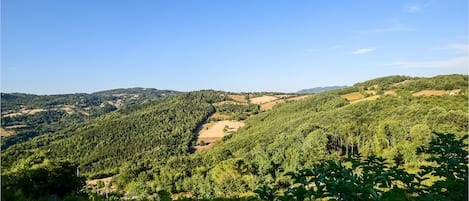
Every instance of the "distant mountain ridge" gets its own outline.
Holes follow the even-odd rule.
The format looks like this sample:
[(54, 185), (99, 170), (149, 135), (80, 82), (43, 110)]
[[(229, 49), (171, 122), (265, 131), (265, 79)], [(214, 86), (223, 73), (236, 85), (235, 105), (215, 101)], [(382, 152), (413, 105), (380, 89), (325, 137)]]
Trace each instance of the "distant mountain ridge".
[(316, 87), (307, 89), (303, 89), (295, 93), (301, 94), (314, 93), (318, 93), (332, 90), (337, 89), (339, 89), (349, 87), (344, 85), (345, 86), (332, 86), (320, 87)]
[(91, 93), (58, 94), (56, 95), (40, 95), (21, 93), (1, 93), (1, 127), (0, 134), (2, 138), (1, 146), (2, 150), (14, 144), (26, 141), (34, 137), (49, 133), (52, 133), (74, 124), (95, 118), (123, 107), (137, 105), (147, 101), (166, 97), (180, 93), (180, 92), (169, 90), (162, 90), (151, 88), (121, 88)]

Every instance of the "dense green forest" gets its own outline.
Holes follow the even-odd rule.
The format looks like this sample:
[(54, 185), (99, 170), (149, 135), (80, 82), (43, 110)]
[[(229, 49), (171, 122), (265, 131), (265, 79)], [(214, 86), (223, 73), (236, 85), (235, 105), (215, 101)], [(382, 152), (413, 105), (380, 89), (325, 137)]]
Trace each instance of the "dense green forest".
[[(93, 173), (99, 175), (107, 174), (111, 175), (118, 172), (117, 167), (122, 166), (125, 161), (134, 161), (164, 160), (173, 155), (189, 154), (193, 137), (193, 133), (200, 123), (204, 121), (210, 114), (214, 112), (214, 108), (210, 103), (214, 101), (222, 101), (224, 97), (212, 91), (191, 92), (151, 101), (132, 107), (127, 107), (100, 117), (88, 122), (83, 123), (79, 126), (74, 126), (57, 133), (40, 136), (27, 143), (18, 144), (6, 150), (2, 158), (4, 167), (8, 167), (22, 165), (24, 161), (17, 158), (24, 159), (25, 164), (31, 159), (23, 157), (33, 154), (35, 158), (34, 147), (42, 147), (40, 153), (52, 158), (57, 158), (73, 160), (80, 164), (80, 168), (83, 173)], [(25, 151), (20, 156), (9, 151)], [(61, 138), (63, 140), (54, 140)]]
[[(417, 173), (409, 173), (406, 169), (401, 167), (403, 159), (399, 155), (394, 158), (395, 163), (391, 165), (384, 158), (373, 155), (363, 157), (358, 153), (351, 153), (343, 159), (322, 161), (313, 167), (285, 173), (290, 179), (290, 183), (284, 186), (275, 184), (265, 184), (254, 190), (257, 195), (238, 198), (214, 198), (208, 199), (180, 198), (175, 200), (210, 200), (214, 201), (243, 200), (257, 201), (255, 200), (276, 201), (293, 200), (297, 201), (312, 200), (407, 200), (416, 201), (439, 200), (468, 200), (468, 168), (467, 146), (465, 142), (469, 136), (466, 135), (459, 139), (452, 134), (445, 134), (435, 133), (429, 144), (418, 147), (415, 153), (419, 155), (426, 154), (425, 161), (431, 165), (421, 165)], [(34, 200), (73, 200), (78, 201), (123, 200), (118, 194), (107, 191), (106, 195), (95, 194), (91, 189), (85, 187), (84, 177), (73, 172), (78, 165), (65, 161), (51, 161), (43, 157), (35, 166), (17, 171), (2, 174), (2, 199), (19, 201)], [(159, 191), (150, 197), (140, 197), (139, 200), (173, 200), (170, 193), (163, 191)], [(102, 183), (98, 185), (109, 189), (109, 185)], [(435, 179), (429, 183), (425, 180)]]
[(2, 93), (1, 96), (2, 101), (1, 106), (2, 113), (23, 108), (54, 108), (61, 105), (73, 105), (85, 107), (97, 106), (108, 101), (114, 101), (119, 99), (127, 105), (137, 104), (149, 99), (159, 98), (164, 97), (178, 93), (178, 92), (170, 90), (161, 90), (150, 88), (130, 88), (126, 89), (117, 89), (97, 92), (89, 94), (84, 93), (56, 95), (38, 95), (19, 93)]
[[(382, 166), (384, 172), (395, 166), (401, 167), (404, 175), (410, 175), (422, 171), (421, 166), (434, 167), (434, 161), (428, 161), (429, 152), (415, 153), (418, 147), (433, 143), (431, 133), (453, 133), (458, 140), (466, 135), (468, 130), (468, 75), (447, 75), (430, 78), (416, 78), (404, 76), (391, 76), (367, 81), (350, 87), (314, 94), (305, 99), (277, 105), (271, 110), (260, 112), (258, 106), (250, 104), (216, 104), (230, 99), (225, 92), (203, 91), (184, 93), (123, 108), (98, 117), (92, 120), (68, 126), (57, 132), (40, 136), (28, 141), (11, 146), (2, 152), (2, 174), (7, 175), (26, 170), (43, 163), (44, 159), (72, 161), (83, 175), (92, 178), (112, 176), (112, 183), (116, 188), (114, 193), (142, 198), (164, 192), (176, 197), (209, 198), (223, 197), (230, 198), (256, 196), (255, 189), (258, 194), (276, 187), (276, 196), (295, 188), (295, 177), (290, 174), (327, 166), (324, 162), (349, 160), (350, 156), (361, 154), (355, 161), (368, 160), (372, 166), (385, 161), (389, 166)], [(209, 149), (199, 153), (194, 153), (195, 130), (215, 112), (230, 114), (234, 118), (242, 117), (246, 124), (236, 132), (223, 138), (221, 142)], [(347, 100), (349, 94), (361, 94), (364, 98), (358, 101)], [(432, 175), (425, 185), (438, 184), (438, 175)], [(428, 90), (426, 95), (418, 95), (422, 90)], [(284, 200), (302, 200), (297, 197)], [(339, 171), (352, 171), (344, 168)], [(403, 192), (410, 195), (414, 192)]]
[(2, 135), (1, 149), (3, 150), (14, 144), (20, 143), (41, 135), (56, 132), (84, 121), (92, 119), (115, 110), (120, 107), (136, 105), (148, 100), (164, 97), (175, 94), (178, 92), (167, 90), (161, 90), (146, 88), (130, 88), (128, 89), (118, 89), (98, 92), (90, 94), (86, 94), (82, 93), (78, 94), (50, 95), (37, 95), (17, 93), (1, 93), (1, 109), (2, 113), (1, 122), (2, 132), (14, 133), (11, 135)]
[[(176, 190), (194, 192), (203, 197), (218, 196), (228, 196), (242, 195), (249, 192), (259, 185), (271, 182), (281, 185), (290, 182), (288, 178), (283, 176), (283, 172), (294, 171), (315, 165), (318, 161), (328, 159), (338, 159), (350, 153), (358, 152), (366, 156), (373, 154), (379, 155), (389, 160), (398, 155), (402, 154), (405, 165), (408, 169), (413, 169), (423, 162), (424, 158), (415, 155), (415, 149), (419, 146), (427, 143), (431, 140), (430, 131), (454, 133), (459, 136), (466, 134), (468, 129), (467, 124), (468, 115), (467, 76), (446, 76), (446, 82), (435, 82), (431, 79), (424, 79), (428, 84), (429, 89), (439, 89), (438, 84), (453, 83), (452, 89), (466, 89), (465, 95), (423, 96), (411, 96), (411, 87), (396, 86), (397, 95), (383, 96), (373, 101), (364, 101), (351, 104), (339, 95), (344, 89), (314, 95), (302, 101), (281, 105), (274, 110), (262, 113), (247, 120), (245, 126), (227, 140), (212, 149), (192, 158), (194, 166), (190, 168), (191, 172), (183, 177), (191, 178), (173, 182)], [(356, 88), (374, 85), (376, 83), (387, 83), (387, 78), (357, 85)], [(394, 81), (403, 81), (393, 77), (389, 78)], [(415, 87), (415, 92), (421, 89)]]

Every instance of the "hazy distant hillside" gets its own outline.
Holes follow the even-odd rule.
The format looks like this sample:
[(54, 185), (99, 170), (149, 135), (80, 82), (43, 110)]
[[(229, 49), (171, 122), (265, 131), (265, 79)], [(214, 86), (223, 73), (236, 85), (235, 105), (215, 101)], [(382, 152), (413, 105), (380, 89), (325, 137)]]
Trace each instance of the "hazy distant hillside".
[(344, 88), (348, 86), (327, 86), (325, 87), (318, 87), (307, 89), (303, 89), (295, 93), (303, 94), (312, 93), (318, 93), (327, 91), (337, 89)]
[[(32, 153), (29, 147), (37, 147), (50, 157), (73, 159), (81, 164), (82, 173), (87, 173), (91, 175), (106, 174), (115, 174), (120, 170), (115, 167), (120, 167), (136, 157), (141, 159), (146, 158), (161, 161), (173, 155), (183, 156), (195, 151), (195, 133), (198, 127), (207, 122), (230, 121), (235, 121), (239, 123), (251, 115), (257, 114), (264, 105), (269, 103), (273, 106), (276, 101), (295, 101), (290, 99), (298, 96), (288, 95), (278, 95), (269, 93), (270, 96), (258, 94), (249, 99), (244, 95), (212, 91), (198, 91), (194, 92), (182, 93), (131, 106), (125, 107), (101, 116), (95, 119), (71, 125), (56, 133), (38, 137), (28, 142), (12, 146), (6, 150), (4, 166), (9, 167), (18, 157), (9, 158), (11, 151), (20, 150), (25, 151), (24, 157)], [(246, 103), (250, 101), (254, 102), (266, 98), (274, 98), (263, 103)], [(111, 93), (121, 93), (120, 89)]]
[(122, 107), (139, 104), (145, 101), (168, 96), (179, 93), (175, 91), (140, 88), (131, 88), (127, 89), (118, 89), (98, 92), (90, 94), (81, 93), (75, 94), (51, 95), (40, 95), (17, 93), (1, 93), (1, 128), (0, 133), (2, 137), (2, 150), (12, 145), (46, 133), (53, 133), (76, 123), (92, 119)]
[[(53, 136), (45, 136), (34, 139), (31, 143), (45, 145), (42, 150), (47, 155), (52, 158), (59, 158), (72, 159), (79, 162), (83, 173), (111, 173), (115, 174), (124, 163), (137, 157), (143, 160), (150, 160), (149, 156), (156, 160), (164, 160), (170, 156), (189, 154), (193, 137), (193, 133), (201, 122), (208, 118), (214, 109), (210, 102), (220, 102), (224, 97), (211, 91), (203, 92), (186, 93), (152, 101), (147, 102), (137, 106), (125, 108), (102, 116), (65, 132), (61, 132)], [(49, 144), (51, 138), (62, 139)], [(12, 164), (10, 160), (6, 159), (4, 165)], [(16, 147), (10, 147), (17, 150), (21, 144)]]
[(125, 96), (136, 97), (133, 99), (138, 100), (145, 100), (149, 99), (165, 97), (171, 95), (179, 93), (179, 92), (172, 90), (162, 90), (151, 88), (143, 88), (137, 87), (139, 88), (133, 88), (106, 90), (93, 93), (91, 94), (96, 95), (114, 97), (127, 97)]
[(49, 95), (39, 95), (19, 93), (1, 93), (2, 102), (1, 103), (2, 115), (10, 113), (23, 108), (32, 109), (42, 108), (43, 109), (49, 109), (67, 105), (84, 108), (94, 106), (99, 106), (100, 104), (107, 103), (118, 106), (123, 105), (128, 105), (138, 103), (148, 99), (159, 98), (178, 93), (179, 92), (168, 90), (161, 90), (150, 88), (129, 88), (127, 89), (118, 89), (102, 91), (89, 94), (84, 93)]

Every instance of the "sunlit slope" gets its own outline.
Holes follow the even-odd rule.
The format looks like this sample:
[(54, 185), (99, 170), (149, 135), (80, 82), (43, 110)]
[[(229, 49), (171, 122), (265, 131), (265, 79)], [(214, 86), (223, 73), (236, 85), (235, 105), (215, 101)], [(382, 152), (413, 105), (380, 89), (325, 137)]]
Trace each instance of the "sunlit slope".
[[(339, 159), (349, 153), (358, 152), (365, 155), (374, 154), (384, 156), (392, 162), (392, 158), (402, 154), (406, 167), (410, 168), (421, 163), (423, 159), (416, 156), (415, 151), (417, 147), (429, 143), (432, 131), (462, 135), (467, 133), (468, 105), (467, 76), (457, 75), (450, 75), (431, 78), (388, 77), (357, 84), (352, 87), (313, 95), (303, 100), (282, 105), (246, 120), (244, 126), (223, 142), (198, 156), (201, 163), (192, 168), (191, 176), (187, 191), (198, 191), (202, 189), (210, 189), (219, 194), (242, 194), (250, 191), (259, 184), (274, 180), (280, 185), (286, 181), (285, 172), (297, 170), (304, 167), (310, 167), (324, 159)], [(373, 86), (382, 91), (377, 98), (353, 103), (341, 96), (345, 94), (369, 90)], [(412, 96), (412, 93), (426, 89), (443, 90), (461, 89), (460, 93), (435, 96)], [(397, 94), (383, 95), (387, 90), (395, 90)], [(406, 84), (392, 85), (406, 80), (412, 80)], [(200, 185), (213, 184), (209, 187)], [(277, 175), (276, 179), (271, 175)]]
[[(49, 158), (66, 159), (78, 162), (83, 173), (90, 172), (97, 174), (105, 173), (109, 174), (115, 173), (124, 162), (138, 158), (142, 160), (164, 160), (167, 156), (189, 154), (194, 130), (215, 110), (210, 103), (214, 101), (222, 100), (221, 95), (211, 91), (201, 91), (203, 92), (186, 93), (148, 102), (141, 105), (126, 108), (107, 114), (92, 121), (83, 123), (79, 126), (55, 135), (62, 136), (62, 139), (55, 139), (50, 135), (34, 139), (29, 143), (25, 143), (14, 146), (7, 150), (6, 154), (3, 154), (4, 164), (9, 165), (14, 159), (18, 150), (27, 150), (31, 153), (19, 155), (23, 157), (33, 153), (37, 155), (43, 153)], [(40, 149), (32, 149), (37, 145)]]

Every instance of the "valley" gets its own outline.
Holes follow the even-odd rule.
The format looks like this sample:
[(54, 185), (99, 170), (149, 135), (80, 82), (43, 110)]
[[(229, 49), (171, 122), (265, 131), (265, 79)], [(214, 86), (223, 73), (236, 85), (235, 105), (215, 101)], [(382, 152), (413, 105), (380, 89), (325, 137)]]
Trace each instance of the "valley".
[[(391, 76), (370, 80), (347, 87), (342, 87), (314, 94), (292, 94), (267, 92), (237, 93), (209, 90), (186, 92), (162, 91), (151, 89), (123, 89), (87, 94), (47, 96), (16, 94), (2, 94), (2, 175), (14, 186), (15, 177), (20, 177), (22, 171), (34, 171), (39, 167), (75, 167), (86, 180), (90, 193), (104, 193), (103, 186), (111, 186), (113, 196), (129, 198), (146, 198), (168, 196), (173, 199), (232, 198), (248, 199), (256, 196), (255, 190), (265, 186), (285, 189), (293, 182), (287, 173), (317, 166), (328, 160), (340, 160), (354, 154), (359, 154), (364, 157), (379, 156), (392, 165), (398, 156), (403, 169), (414, 171), (425, 163), (423, 156), (416, 154), (416, 149), (431, 142), (433, 132), (454, 134), (458, 139), (467, 135), (468, 75), (443, 75), (430, 78), (402, 76)], [(77, 165), (71, 166), (63, 161)]]
[(343, 1), (199, 0), (195, 1), (147, 0), (142, 1), (114, 0), (59, 1), (55, 0), (2, 0), (1, 6), (0, 128), (0, 201), (462, 201), (469, 200), (469, 75), (468, 0)]

